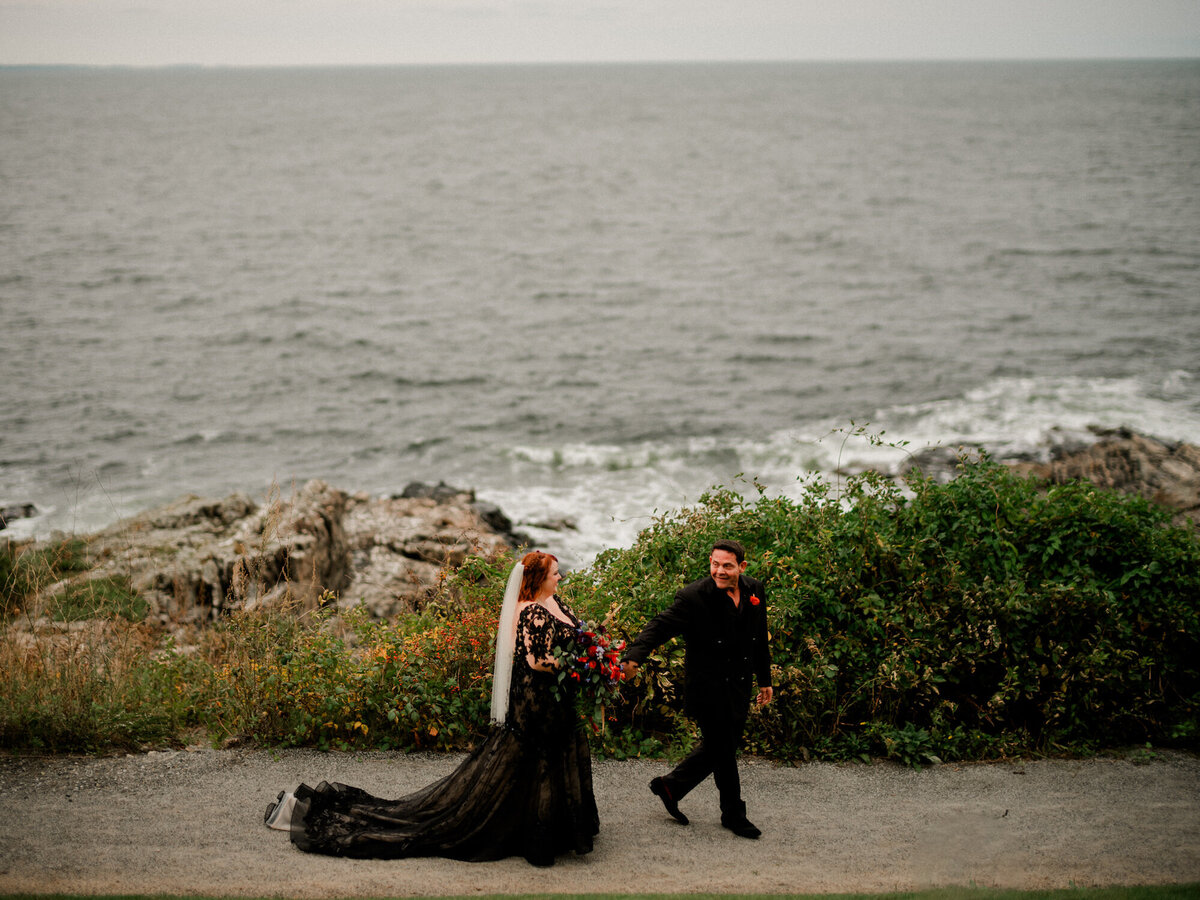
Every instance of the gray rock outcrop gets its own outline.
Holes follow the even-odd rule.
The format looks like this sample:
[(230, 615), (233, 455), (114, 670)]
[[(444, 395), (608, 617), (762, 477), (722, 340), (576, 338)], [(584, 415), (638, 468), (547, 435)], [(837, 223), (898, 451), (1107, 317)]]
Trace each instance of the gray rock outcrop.
[(340, 592), (340, 606), (365, 605), (375, 617), (390, 618), (399, 612), (419, 608), (434, 591), (443, 567), (460, 565), (471, 554), (491, 556), (515, 545), (519, 539), (507, 518), (492, 506), (478, 504), (470, 491), (424, 492), (411, 485), (401, 496), (374, 500), (362, 494), (350, 498), (344, 524), (350, 556), (350, 576)]
[(0, 530), (6, 529), (10, 522), (25, 518), (30, 518), (37, 515), (37, 509), (34, 503), (14, 503), (2, 502), (0, 506)]
[[(1200, 523), (1200, 446), (1181, 442), (1167, 442), (1125, 429), (1094, 429), (1095, 442), (1074, 439), (1060, 444), (1052, 450), (1048, 461), (1026, 458), (997, 458), (1014, 470), (1053, 485), (1082, 479), (1109, 490), (1140, 496), (1174, 511), (1174, 524)], [(943, 447), (935, 446), (916, 451), (897, 471), (902, 476), (915, 471), (939, 483), (947, 483), (958, 475), (960, 458), (965, 454), (968, 458), (982, 451), (980, 446)]]
[(217, 499), (189, 496), (115, 524), (87, 538), (88, 553), (96, 564), (88, 577), (127, 576), (132, 589), (150, 604), (150, 621), (191, 623), (210, 619), (232, 609), (293, 603), (302, 609), (313, 608), (324, 590), (338, 590), (349, 581), (349, 552), (343, 527), (347, 495), (320, 481), (311, 481), (286, 500), (273, 490), (261, 504), (240, 493)]
[(349, 494), (314, 479), (287, 498), (274, 490), (260, 503), (241, 493), (217, 499), (188, 496), (118, 523), (83, 539), (92, 568), (79, 578), (124, 578), (149, 607), (148, 624), (164, 626), (202, 624), (232, 610), (287, 606), (301, 612), (315, 608), (320, 602), (335, 599), (340, 609), (364, 604), (376, 618), (389, 618), (420, 607), (435, 593), (443, 566), (460, 564), (469, 554), (494, 555), (510, 547), (515, 535), (500, 532), (488, 521), (509, 521), (491, 507), (478, 508), (472, 492), (447, 489), (433, 494), (380, 498)]
[(1176, 525), (1187, 522), (1200, 523), (1200, 447), (1186, 443), (1170, 443), (1125, 430), (1101, 432), (1098, 442), (1084, 448), (1060, 453), (1046, 463), (1026, 462), (1013, 463), (1014, 467), (1050, 483), (1062, 483), (1073, 480), (1086, 480), (1100, 487), (1140, 496), (1176, 511), (1174, 518)]

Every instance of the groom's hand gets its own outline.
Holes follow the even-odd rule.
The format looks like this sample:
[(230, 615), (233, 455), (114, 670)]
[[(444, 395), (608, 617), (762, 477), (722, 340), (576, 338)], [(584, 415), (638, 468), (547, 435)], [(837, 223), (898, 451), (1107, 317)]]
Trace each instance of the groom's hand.
[(639, 667), (639, 664), (635, 662), (626, 660), (622, 665), (622, 669), (624, 677), (627, 680), (632, 678), (636, 673)]
[(764, 706), (772, 701), (773, 697), (773, 687), (769, 686), (760, 688), (757, 699), (757, 704), (760, 706)]

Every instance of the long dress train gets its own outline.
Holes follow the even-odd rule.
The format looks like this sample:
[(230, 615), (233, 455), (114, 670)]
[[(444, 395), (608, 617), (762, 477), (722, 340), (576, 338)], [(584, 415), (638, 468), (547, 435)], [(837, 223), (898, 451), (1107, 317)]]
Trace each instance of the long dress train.
[[(508, 711), (505, 723), (493, 725), (485, 741), (450, 775), (398, 800), (381, 799), (353, 786), (322, 781), (315, 789), (302, 784), (296, 791), (290, 829), (292, 843), (304, 851), (359, 858), (434, 856), (473, 861), (491, 860), (517, 855), (536, 865), (550, 865), (558, 854), (590, 852), (599, 824), (593, 792), (590, 752), (572, 701), (554, 697), (555, 675), (533, 669), (530, 661), (551, 659), (553, 646), (567, 646), (574, 638), (573, 629), (539, 603), (527, 603), (519, 615)], [(565, 615), (578, 624), (572, 612), (558, 600)]]

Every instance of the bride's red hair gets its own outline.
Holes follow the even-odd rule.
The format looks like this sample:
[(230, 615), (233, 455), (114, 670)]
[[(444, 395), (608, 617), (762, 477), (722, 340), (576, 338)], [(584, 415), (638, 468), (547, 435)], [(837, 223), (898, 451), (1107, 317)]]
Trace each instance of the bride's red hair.
[(557, 562), (557, 557), (540, 551), (531, 551), (524, 556), (521, 561), (524, 568), (521, 590), (518, 598), (520, 602), (529, 602), (535, 600), (542, 586), (549, 574), (552, 562)]

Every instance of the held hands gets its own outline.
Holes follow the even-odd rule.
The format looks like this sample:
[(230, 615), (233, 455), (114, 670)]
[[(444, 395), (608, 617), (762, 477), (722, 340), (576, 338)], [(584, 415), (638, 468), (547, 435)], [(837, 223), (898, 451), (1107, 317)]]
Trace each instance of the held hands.
[[(759, 689), (755, 702), (759, 706), (764, 706), (773, 701), (773, 687), (767, 686)], [(626, 681), (634, 677), (639, 668), (639, 663), (627, 660), (622, 665), (623, 674)]]

